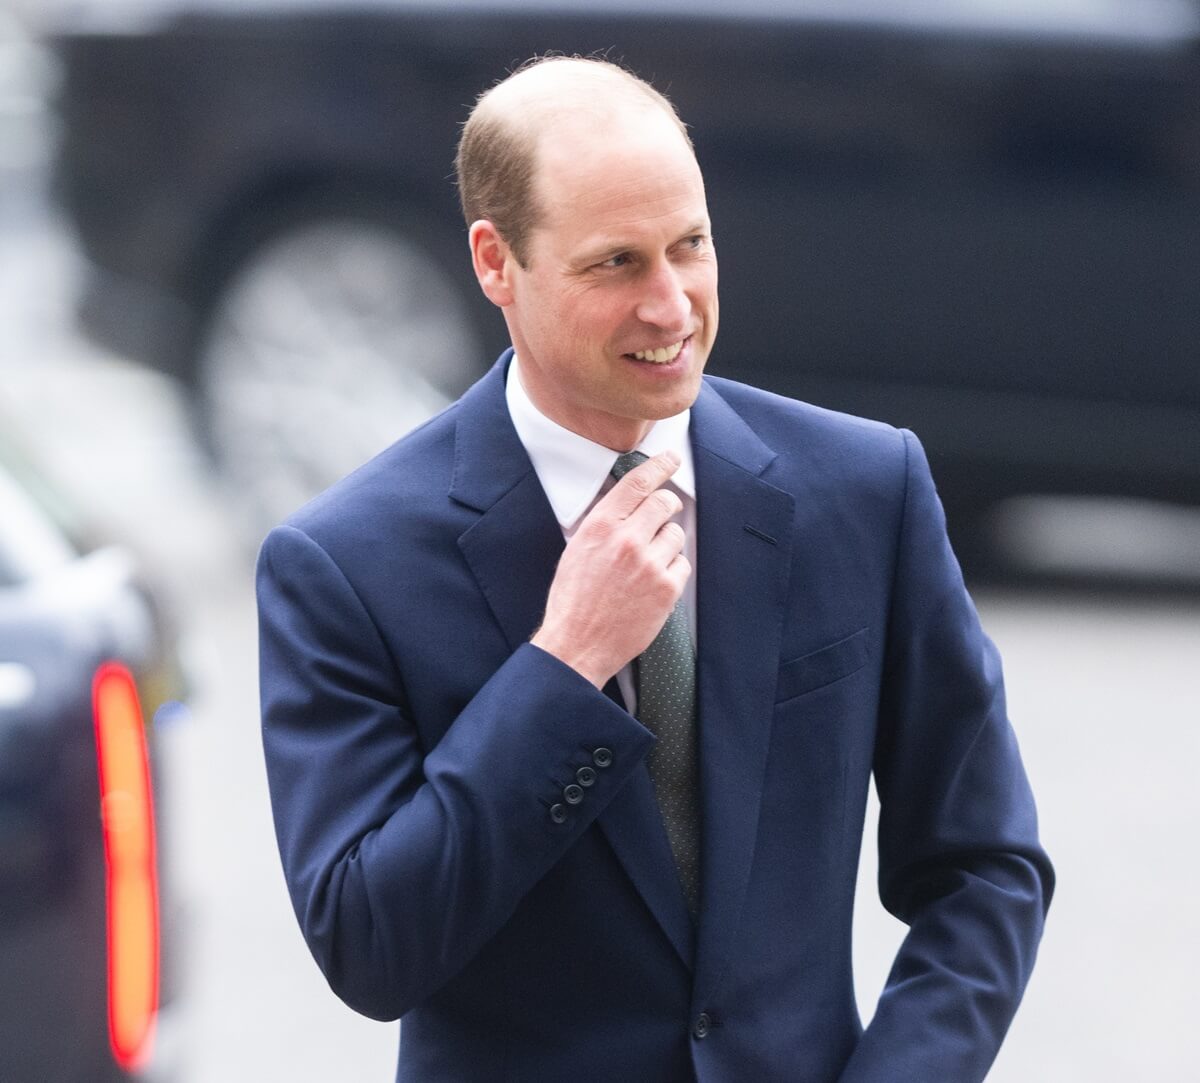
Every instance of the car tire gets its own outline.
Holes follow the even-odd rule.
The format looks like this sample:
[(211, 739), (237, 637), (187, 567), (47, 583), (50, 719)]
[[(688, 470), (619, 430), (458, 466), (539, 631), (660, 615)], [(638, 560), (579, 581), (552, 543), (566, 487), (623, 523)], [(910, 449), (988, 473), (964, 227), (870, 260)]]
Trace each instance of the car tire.
[(250, 247), (214, 295), (197, 347), (195, 379), (201, 428), (230, 496), (232, 508), (253, 541), (325, 487), (455, 400), (479, 373), (486, 359), (476, 300), (442, 267), (419, 229), (406, 229), (400, 214), (365, 214), (322, 209), (319, 213), (291, 216)]

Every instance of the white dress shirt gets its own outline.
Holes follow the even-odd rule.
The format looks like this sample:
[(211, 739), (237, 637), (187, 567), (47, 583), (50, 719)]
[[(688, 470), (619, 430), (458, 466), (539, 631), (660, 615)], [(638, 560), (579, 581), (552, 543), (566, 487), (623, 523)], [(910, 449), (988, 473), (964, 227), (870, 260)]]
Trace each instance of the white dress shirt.
[[(543, 414), (529, 397), (520, 378), (518, 359), (514, 354), (507, 374), (506, 395), (510, 416), (566, 540), (570, 540), (587, 513), (615, 483), (610, 473), (619, 453), (568, 430)], [(696, 506), (693, 462), (688, 432), (691, 410), (657, 421), (635, 448), (650, 457), (671, 448), (680, 456), (680, 466), (667, 484), (681, 499), (683, 508), (673, 518), (685, 531), (684, 553), (693, 568), (681, 598), (686, 608), (692, 639), (696, 643)], [(636, 711), (636, 695), (632, 664), (626, 666), (616, 675), (629, 712)]]

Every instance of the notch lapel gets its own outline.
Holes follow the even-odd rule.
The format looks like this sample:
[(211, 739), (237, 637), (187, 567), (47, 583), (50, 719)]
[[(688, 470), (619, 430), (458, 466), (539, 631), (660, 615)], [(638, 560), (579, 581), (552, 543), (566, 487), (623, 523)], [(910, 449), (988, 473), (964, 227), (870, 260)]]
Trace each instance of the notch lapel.
[(776, 456), (707, 382), (693, 408), (691, 433), (697, 481), (698, 711), (702, 816), (702, 890), (695, 987), (697, 1003), (705, 1003), (717, 989), (736, 936), (754, 854), (771, 725), (790, 561), (795, 500), (760, 477)]
[(508, 414), (504, 386), (511, 351), (506, 351), (492, 369), (462, 397), (459, 403), (450, 498), (481, 512), (480, 518), (460, 536), (457, 543), (512, 651), (528, 640), (540, 623), (548, 590), (564, 546), (561, 530)]
[[(451, 498), (480, 512), (480, 516), (458, 539), (459, 548), (512, 651), (529, 640), (541, 621), (548, 591), (564, 545), (561, 529), (509, 417), (503, 386), (511, 353), (507, 351), (487, 375), (459, 401)], [(624, 869), (686, 965), (693, 965), (694, 934), (647, 768), (642, 762), (596, 821)], [(605, 690), (618, 704), (624, 705), (614, 679)]]

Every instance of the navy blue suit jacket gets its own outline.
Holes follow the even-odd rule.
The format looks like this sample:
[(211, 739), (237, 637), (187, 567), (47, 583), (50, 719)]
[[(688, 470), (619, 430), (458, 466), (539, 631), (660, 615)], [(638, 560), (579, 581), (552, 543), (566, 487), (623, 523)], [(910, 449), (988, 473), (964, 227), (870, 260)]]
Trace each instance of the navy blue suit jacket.
[[(962, 1083), (985, 1076), (1028, 980), (1052, 887), (1052, 871), (1038, 842), (1035, 809), (1005, 710), (1000, 663), (964, 589), (921, 447), (911, 434), (707, 377), (690, 423), (698, 492), (698, 697), (703, 851), (701, 918), (691, 925), (643, 758), (655, 739), (609, 695), (531, 643), (564, 539), (509, 419), (502, 389), (508, 354), (456, 404), (312, 502), (269, 536), (260, 555), (261, 694), (268, 775), (285, 875), (304, 936), (333, 989), (352, 1007), (378, 1020), (403, 1017), (398, 1080), (804, 1081)], [(881, 796), (879, 889), (885, 906), (910, 926), (870, 1027), (861, 1028), (851, 976), (851, 911), (870, 774)], [(591, 782), (561, 824), (549, 812), (582, 769)]]

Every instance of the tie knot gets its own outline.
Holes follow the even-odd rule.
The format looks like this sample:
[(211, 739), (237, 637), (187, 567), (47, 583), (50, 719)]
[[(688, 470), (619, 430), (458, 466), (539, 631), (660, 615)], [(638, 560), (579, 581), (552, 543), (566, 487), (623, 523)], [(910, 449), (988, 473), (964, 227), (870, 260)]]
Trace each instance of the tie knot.
[(611, 474), (615, 479), (619, 480), (631, 470), (647, 460), (648, 456), (641, 452), (634, 450), (618, 456), (611, 470)]

